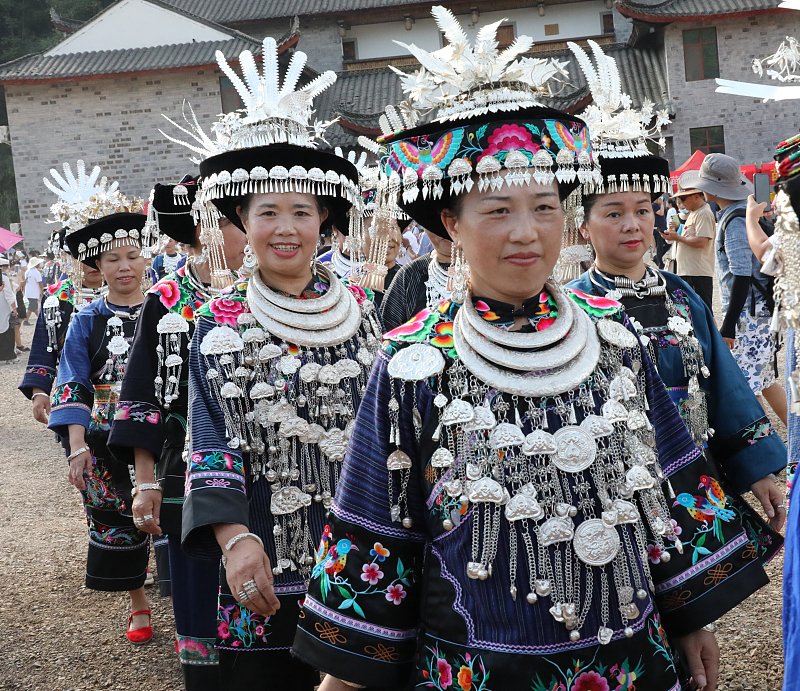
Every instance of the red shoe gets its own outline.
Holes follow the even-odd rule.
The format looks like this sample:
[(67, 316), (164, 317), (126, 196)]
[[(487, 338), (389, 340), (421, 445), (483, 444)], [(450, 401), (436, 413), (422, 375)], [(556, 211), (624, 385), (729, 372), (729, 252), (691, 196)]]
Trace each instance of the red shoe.
[[(150, 642), (153, 637), (153, 632), (152, 625), (148, 624), (147, 626), (131, 630), (130, 627), (126, 632), (126, 637), (128, 641), (135, 645), (141, 645)], [(151, 609), (146, 609), (129, 613), (128, 622), (128, 628), (134, 616), (143, 615), (147, 615), (149, 620), (151, 620)]]

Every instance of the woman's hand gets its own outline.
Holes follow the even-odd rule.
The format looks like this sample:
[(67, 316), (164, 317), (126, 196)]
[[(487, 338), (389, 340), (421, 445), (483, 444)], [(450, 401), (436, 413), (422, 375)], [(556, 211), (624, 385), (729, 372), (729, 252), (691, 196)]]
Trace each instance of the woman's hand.
[(34, 393), (32, 401), (32, 414), (34, 419), (39, 422), (46, 425), (48, 424), (51, 407), (51, 403), (49, 395), (35, 395), (39, 393), (43, 394), (47, 393), (39, 389), (34, 389), (33, 392)]
[[(253, 539), (244, 539), (235, 544), (227, 554), (226, 573), (227, 581), (232, 594), (235, 598), (249, 609), (265, 617), (273, 616), (280, 607), (280, 602), (274, 592), (272, 571), (269, 559), (263, 548)], [(250, 581), (255, 581), (257, 589), (245, 589), (244, 584)], [(240, 598), (240, 594), (246, 594), (250, 597)]]
[(754, 195), (748, 195), (746, 213), (746, 220), (758, 222), (763, 217), (768, 206), (767, 202), (756, 202)]
[(132, 504), (132, 513), (135, 526), (140, 530), (155, 536), (163, 535), (160, 526), (160, 512), (162, 497), (162, 492), (155, 490), (141, 490), (137, 492)]
[(330, 675), (326, 675), (319, 687), (319, 691), (353, 691), (354, 688), (364, 688), (362, 687), (348, 684)]
[(696, 689), (704, 691), (715, 691), (717, 687), (720, 654), (719, 647), (714, 634), (704, 629), (701, 629), (685, 636), (676, 638), (676, 644), (682, 653)]
[(769, 524), (772, 529), (779, 532), (783, 527), (785, 523), (786, 515), (785, 493), (782, 488), (778, 486), (775, 476), (770, 474), (754, 483), (751, 487), (751, 490), (762, 506), (769, 520)]
[(69, 461), (69, 469), (68, 478), (70, 483), (82, 492), (86, 489), (86, 484), (84, 474), (89, 475), (92, 471), (93, 460), (91, 451), (88, 449)]

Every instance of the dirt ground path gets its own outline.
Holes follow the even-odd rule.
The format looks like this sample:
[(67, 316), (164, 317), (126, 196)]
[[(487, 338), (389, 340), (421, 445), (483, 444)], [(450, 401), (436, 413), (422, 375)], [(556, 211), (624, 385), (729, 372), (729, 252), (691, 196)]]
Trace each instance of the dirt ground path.
[[(30, 417), (30, 405), (16, 389), (24, 368), (22, 359), (17, 365), (0, 366), (0, 590), (0, 630), (3, 640), (0, 661), (0, 689), (34, 691), (92, 691), (98, 689), (125, 691), (163, 691), (182, 688), (181, 677), (172, 642), (172, 616), (169, 600), (159, 598), (155, 588), (148, 589), (153, 607), (155, 638), (152, 644), (137, 648), (127, 643), (124, 634), (127, 611), (127, 596), (93, 592), (83, 589), (86, 531), (79, 495), (67, 482), (64, 459), (51, 434)], [(722, 650), (721, 691), (780, 691), (782, 681), (781, 610), (781, 557), (768, 567), (772, 583), (720, 621), (719, 638)], [(23, 331), (24, 342), (30, 342), (31, 328)]]

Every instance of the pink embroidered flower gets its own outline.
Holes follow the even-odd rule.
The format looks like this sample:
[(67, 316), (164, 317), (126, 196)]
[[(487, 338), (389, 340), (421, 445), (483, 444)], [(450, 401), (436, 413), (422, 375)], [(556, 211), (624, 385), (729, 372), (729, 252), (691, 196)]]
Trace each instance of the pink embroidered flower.
[(425, 308), (419, 312), (407, 322), (384, 334), (384, 338), (388, 340), (395, 340), (400, 337), (416, 334), (424, 329), (428, 320), (432, 314), (430, 308)]
[(230, 637), (230, 634), (228, 622), (223, 621), (218, 623), (218, 636), (222, 639), (226, 639)]
[(130, 420), (130, 407), (126, 405), (121, 405), (116, 408), (114, 420)]
[(437, 659), (437, 670), (439, 674), (439, 684), (442, 689), (448, 689), (452, 684), (452, 666), (444, 659)]
[(356, 299), (357, 303), (360, 305), (369, 299), (367, 294), (364, 289), (357, 285), (354, 285), (348, 282), (346, 286), (349, 291), (353, 294)]
[(517, 124), (505, 124), (494, 130), (488, 137), (488, 145), (481, 154), (480, 158), (490, 155), (495, 155), (502, 152), (508, 152), (514, 150), (522, 150), (528, 153), (532, 154), (539, 150), (541, 146), (534, 142), (530, 131), (524, 127)]
[(682, 534), (682, 528), (675, 519), (670, 519), (671, 526), (674, 534), (676, 536), (678, 536)]
[(378, 565), (374, 563), (367, 563), (362, 566), (362, 570), (361, 579), (371, 585), (376, 585), (384, 577), (384, 573), (380, 569)]
[(217, 297), (209, 302), (209, 309), (216, 319), (217, 322), (228, 326), (237, 327), (237, 316), (245, 311), (245, 307), (244, 302), (224, 297)]
[(265, 631), (265, 627), (261, 625), (257, 625), (255, 629), (255, 634), (260, 637), (264, 635)]
[(658, 564), (661, 562), (662, 550), (661, 546), (655, 545), (647, 545), (648, 560), (654, 564)]
[(165, 279), (153, 286), (153, 291), (160, 294), (160, 301), (166, 308), (170, 309), (180, 300), (180, 288), (176, 281), (169, 279)]
[(234, 458), (231, 454), (227, 453), (223, 453), (223, 457), (225, 461), (225, 465), (228, 470), (232, 470), (234, 465)]
[(602, 676), (596, 672), (592, 671), (588, 671), (581, 674), (576, 678), (572, 687), (573, 691), (609, 691), (609, 686), (607, 680)]
[(158, 424), (160, 420), (160, 411), (152, 411), (145, 418), (147, 423), (154, 424)]
[(50, 295), (54, 295), (54, 294), (58, 293), (62, 285), (63, 281), (59, 280), (58, 282), (47, 287), (47, 289)]
[(570, 291), (577, 297), (585, 301), (590, 306), (599, 309), (618, 309), (622, 307), (621, 303), (615, 300), (609, 298), (591, 295), (575, 288), (571, 288)]
[(407, 593), (401, 584), (391, 585), (386, 589), (385, 599), (395, 605), (400, 605), (407, 595)]

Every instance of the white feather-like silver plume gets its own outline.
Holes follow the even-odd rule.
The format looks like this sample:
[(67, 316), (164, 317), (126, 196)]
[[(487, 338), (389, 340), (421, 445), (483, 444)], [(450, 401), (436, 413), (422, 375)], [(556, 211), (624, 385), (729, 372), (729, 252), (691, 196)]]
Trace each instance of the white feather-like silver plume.
[(46, 187), (57, 196), (57, 200), (50, 208), (53, 219), (49, 222), (58, 222), (70, 233), (86, 225), (90, 220), (120, 211), (139, 211), (142, 200), (129, 199), (120, 193), (118, 182), (110, 182), (106, 176), (100, 177), (101, 169), (95, 165), (87, 175), (84, 160), (77, 160), (74, 172), (70, 162), (63, 162), (63, 175), (54, 168), (50, 169), (50, 175), (55, 183), (45, 177), (43, 181)]
[(645, 100), (639, 109), (633, 108), (630, 96), (623, 91), (619, 69), (614, 58), (606, 54), (596, 42), (589, 40), (589, 45), (592, 51), (592, 57), (580, 46), (570, 41), (568, 45), (585, 76), (593, 101), (579, 116), (588, 124), (594, 150), (606, 156), (621, 156), (626, 157), (651, 155), (646, 145), (648, 141), (661, 141), (661, 131), (670, 121), (666, 111), (656, 111), (653, 103)]
[(363, 135), (360, 135), (357, 140), (360, 146), (377, 157), (380, 157), (385, 154), (385, 148), (376, 142)]
[(325, 130), (334, 122), (312, 121), (312, 106), (314, 98), (331, 86), (337, 79), (333, 70), (323, 73), (304, 86), (298, 88), (308, 57), (300, 51), (294, 52), (281, 81), (278, 47), (274, 38), (268, 36), (263, 39), (262, 46), (263, 69), (260, 73), (255, 58), (248, 49), (238, 56), (242, 77), (232, 68), (223, 54), (218, 51), (216, 55), (220, 68), (232, 83), (243, 102), (243, 110), (223, 115), (214, 127), (218, 138), (227, 142), (226, 149), (237, 149), (276, 143), (291, 143), (315, 148), (318, 139), (324, 141)]
[(358, 152), (354, 150), (350, 150), (345, 154), (344, 150), (338, 146), (334, 148), (334, 153), (341, 158), (346, 160), (353, 165), (360, 172), (367, 167), (367, 152), (365, 151)]
[(69, 162), (63, 162), (64, 177), (54, 168), (50, 168), (50, 173), (56, 184), (54, 185), (47, 177), (43, 178), (44, 185), (62, 201), (69, 203), (79, 203), (87, 200), (97, 191), (97, 181), (101, 172), (99, 166), (93, 166), (91, 173), (87, 175), (84, 161), (79, 159), (76, 163), (77, 177), (73, 172)]
[(394, 42), (409, 51), (420, 62), (421, 68), (415, 73), (409, 74), (392, 67), (401, 80), (402, 87), (408, 99), (418, 111), (435, 110), (435, 120), (441, 122), (478, 116), (488, 112), (501, 112), (541, 106), (540, 98), (551, 93), (549, 81), (566, 75), (562, 63), (552, 59), (535, 59), (522, 56), (532, 48), (533, 40), (527, 36), (520, 36), (506, 49), (498, 51), (497, 31), (506, 19), (481, 27), (472, 43), (462, 25), (450, 10), (437, 5), (430, 10), (439, 29), (448, 41), (448, 45), (436, 51), (427, 51), (413, 44)]
[[(160, 133), (167, 139), (188, 149), (198, 155), (190, 159), (197, 164), (202, 160), (225, 151), (227, 147), (227, 140), (218, 133), (216, 139), (209, 137), (203, 130), (199, 123), (191, 105), (184, 100), (182, 108), (182, 116), (187, 125), (186, 128), (162, 113), (162, 115), (168, 122), (188, 137), (192, 141), (187, 141), (174, 137), (159, 129)], [(189, 116), (186, 115), (188, 106)]]

